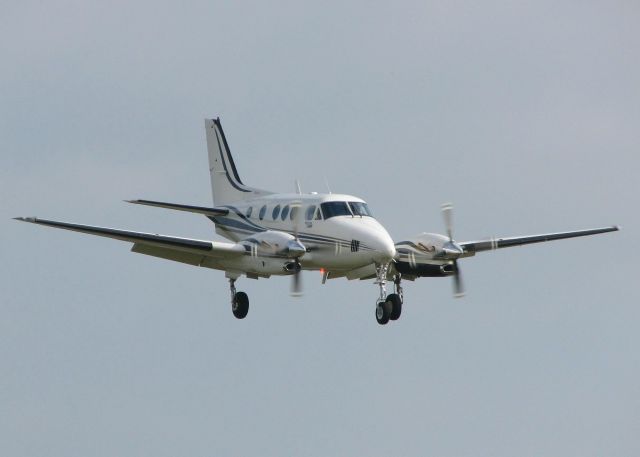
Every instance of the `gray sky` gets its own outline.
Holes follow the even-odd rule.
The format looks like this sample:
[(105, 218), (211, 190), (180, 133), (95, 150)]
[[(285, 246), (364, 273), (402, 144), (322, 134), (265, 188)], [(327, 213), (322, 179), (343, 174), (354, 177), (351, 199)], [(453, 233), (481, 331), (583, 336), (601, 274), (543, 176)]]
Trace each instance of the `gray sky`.
[[(175, 6), (161, 2), (67, 2), (14, 2), (4, 6), (0, 18), (0, 148), (3, 164), (0, 170), (0, 454), (15, 456), (173, 456), (248, 455), (627, 456), (640, 454), (640, 297), (637, 286), (640, 79), (638, 2), (192, 2)], [(9, 218), (29, 215), (199, 238), (214, 238), (211, 223), (199, 216), (123, 204), (122, 199), (145, 198), (205, 205), (211, 201), (202, 118), (220, 115), (243, 182), (263, 188), (292, 192), (297, 177), (305, 190), (323, 190), (325, 175), (333, 190), (363, 196), (396, 240), (425, 231), (444, 231), (438, 205), (453, 200), (458, 240), (622, 224), (623, 232), (489, 253), (462, 262), (468, 296), (454, 301), (449, 279), (425, 279), (406, 285), (402, 320), (382, 328), (374, 320), (375, 285), (335, 280), (322, 287), (319, 275), (305, 273), (306, 296), (290, 299), (288, 277), (237, 283), (251, 298), (251, 312), (244, 322), (232, 318), (224, 274), (129, 253), (125, 243), (17, 223)]]

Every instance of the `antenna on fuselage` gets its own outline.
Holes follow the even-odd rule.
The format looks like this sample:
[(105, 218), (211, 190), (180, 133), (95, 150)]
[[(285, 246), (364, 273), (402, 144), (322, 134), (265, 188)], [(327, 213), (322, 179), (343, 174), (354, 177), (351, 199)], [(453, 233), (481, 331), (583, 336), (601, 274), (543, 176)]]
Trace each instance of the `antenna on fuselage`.
[(301, 189), (300, 183), (297, 178), (295, 181), (296, 193), (300, 195), (302, 194)]
[(324, 180), (328, 193), (330, 194), (332, 193), (330, 188), (328, 180), (326, 176), (324, 176)]

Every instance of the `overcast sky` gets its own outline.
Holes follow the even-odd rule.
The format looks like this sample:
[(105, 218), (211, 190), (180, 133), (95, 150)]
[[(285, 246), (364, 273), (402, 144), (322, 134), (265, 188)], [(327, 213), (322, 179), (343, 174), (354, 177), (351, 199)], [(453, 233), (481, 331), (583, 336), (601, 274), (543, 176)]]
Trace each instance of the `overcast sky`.
[[(640, 294), (637, 286), (640, 89), (640, 6), (630, 1), (430, 2), (102, 2), (5, 2), (0, 17), (0, 233), (0, 455), (13, 456), (389, 456), (627, 456), (640, 454)], [(252, 301), (248, 318), (239, 322), (232, 316), (224, 273), (132, 254), (127, 243), (18, 223), (10, 217), (33, 216), (197, 238), (219, 239), (205, 217), (125, 204), (122, 199), (145, 198), (200, 205), (211, 204), (203, 119), (220, 115), (243, 182), (257, 187), (290, 192), (299, 178), (305, 191), (323, 191), (325, 176), (333, 191), (361, 195), (397, 241), (424, 231), (444, 231), (439, 204), (454, 201), (457, 240), (529, 234), (621, 224), (622, 232), (487, 253), (461, 262), (468, 296), (453, 300), (450, 279), (426, 278), (405, 285), (405, 304), (401, 320), (381, 328), (374, 319), (376, 285), (339, 279), (321, 286), (319, 274), (305, 273), (305, 297), (290, 298), (288, 278), (237, 281)]]

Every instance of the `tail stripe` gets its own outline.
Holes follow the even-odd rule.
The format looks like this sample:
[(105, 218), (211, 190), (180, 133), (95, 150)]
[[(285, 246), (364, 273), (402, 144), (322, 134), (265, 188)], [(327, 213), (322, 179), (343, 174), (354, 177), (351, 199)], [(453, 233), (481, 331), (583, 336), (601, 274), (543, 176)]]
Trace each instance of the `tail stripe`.
[[(230, 175), (226, 163), (225, 156), (228, 149), (226, 150), (221, 147), (220, 140), (217, 127), (216, 129), (214, 129), (218, 146), (220, 150), (221, 154), (222, 164), (225, 171), (227, 177), (231, 185), (238, 190), (244, 192), (252, 192), (248, 189), (241, 183), (239, 177), (238, 180), (242, 186), (242, 187), (235, 182)], [(229, 153), (230, 162), (233, 169), (234, 174), (237, 178), (237, 171)], [(219, 120), (214, 120), (215, 124), (219, 127)], [(224, 141), (224, 134), (223, 136), (223, 141), (226, 145), (226, 141)]]
[(220, 118), (214, 119), (205, 119), (206, 136), (211, 186), (214, 204), (218, 206), (236, 202), (240, 202), (266, 195), (271, 194), (271, 192), (247, 186), (241, 181), (233, 158), (230, 151), (226, 137), (221, 125)]
[(232, 156), (230, 150), (224, 131), (222, 128), (220, 119), (218, 118), (214, 120), (214, 122), (220, 132), (225, 149), (226, 154), (227, 153), (232, 171), (236, 181), (239, 185), (244, 185), (241, 180), (238, 173)]

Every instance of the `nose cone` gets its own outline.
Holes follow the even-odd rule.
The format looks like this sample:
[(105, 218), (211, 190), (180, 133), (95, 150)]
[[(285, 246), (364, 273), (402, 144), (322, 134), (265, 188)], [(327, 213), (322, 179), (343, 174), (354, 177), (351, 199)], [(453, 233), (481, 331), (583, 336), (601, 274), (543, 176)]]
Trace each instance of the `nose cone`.
[(389, 234), (385, 231), (376, 233), (372, 238), (370, 242), (371, 246), (374, 250), (374, 261), (381, 263), (387, 263), (391, 261), (396, 255), (396, 251), (394, 243)]

